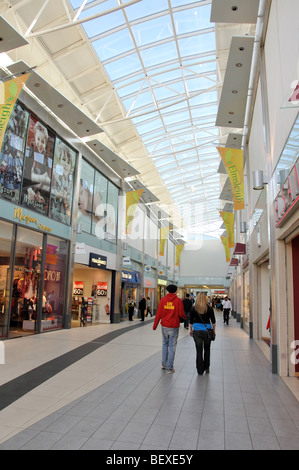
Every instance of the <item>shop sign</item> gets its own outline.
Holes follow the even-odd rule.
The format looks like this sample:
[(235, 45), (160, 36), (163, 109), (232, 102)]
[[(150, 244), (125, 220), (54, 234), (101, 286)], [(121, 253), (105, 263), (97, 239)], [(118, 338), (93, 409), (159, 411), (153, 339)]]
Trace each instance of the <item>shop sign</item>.
[(91, 267), (101, 269), (106, 269), (107, 265), (107, 257), (98, 254), (90, 253), (89, 262), (89, 267)]
[(140, 273), (136, 271), (126, 270), (122, 270), (122, 281), (136, 284), (140, 284)]
[(158, 279), (157, 284), (158, 282), (158, 286), (159, 285), (167, 286), (167, 280)]
[(107, 282), (98, 282), (97, 285), (97, 296), (107, 296), (108, 284)]
[(246, 253), (246, 244), (240, 243), (236, 243), (235, 248), (233, 254), (234, 255), (245, 255)]
[(77, 242), (75, 246), (75, 252), (77, 255), (86, 254), (85, 243), (83, 242), (84, 243), (79, 243)]
[(50, 270), (45, 270), (44, 279), (46, 281), (56, 282), (60, 282), (61, 280), (61, 273), (60, 271)]
[(14, 207), (14, 213), (13, 220), (17, 219), (22, 223), (26, 223), (26, 225), (31, 224), (35, 225), (38, 229), (51, 233), (52, 232), (52, 228), (50, 228), (47, 226), (39, 222), (38, 218), (34, 215), (34, 216), (25, 213), (22, 208), (18, 207)]
[(83, 281), (74, 281), (73, 291), (73, 295), (77, 296), (81, 296), (83, 295), (84, 283)]
[(299, 160), (298, 158), (295, 164), (288, 176), (287, 179), (281, 188), (274, 202), (274, 206), (275, 220), (276, 227), (279, 227), (287, 218), (287, 216), (291, 215), (293, 209), (297, 203), (299, 199)]

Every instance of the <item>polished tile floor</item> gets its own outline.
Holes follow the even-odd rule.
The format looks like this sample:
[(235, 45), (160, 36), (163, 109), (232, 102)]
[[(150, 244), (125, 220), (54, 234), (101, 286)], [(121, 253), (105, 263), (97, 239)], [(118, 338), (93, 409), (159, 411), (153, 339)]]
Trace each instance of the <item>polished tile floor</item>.
[(5, 341), (5, 364), (0, 366), (0, 449), (73, 450), (187, 450), (217, 449), (222, 450), (258, 450), (299, 449), (299, 379), (283, 380), (270, 372), (268, 345), (251, 340), (236, 320), (231, 319), (229, 326), (222, 324), (221, 314), (217, 313), (217, 339), (212, 345), (210, 374), (198, 377), (195, 366), (195, 349), (193, 340), (181, 325), (175, 361), (175, 374), (169, 375), (161, 369), (161, 331), (152, 331), (152, 319), (140, 322), (105, 325), (61, 331)]

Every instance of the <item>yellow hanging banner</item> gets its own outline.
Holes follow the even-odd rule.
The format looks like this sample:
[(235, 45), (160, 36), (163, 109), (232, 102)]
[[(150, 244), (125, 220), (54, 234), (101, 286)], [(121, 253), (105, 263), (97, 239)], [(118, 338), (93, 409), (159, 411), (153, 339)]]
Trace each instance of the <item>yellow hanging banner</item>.
[(227, 232), (228, 244), (229, 248), (233, 248), (234, 246), (234, 213), (224, 212), (225, 211), (220, 211), (220, 214), (222, 218)]
[(175, 256), (176, 262), (176, 266), (179, 266), (180, 262), (180, 258), (184, 245), (185, 244), (180, 244), (182, 245), (176, 245), (176, 251)]
[(228, 238), (226, 237), (222, 237), (221, 235), (221, 239), (225, 250), (226, 258), (226, 262), (229, 262), (230, 260), (230, 250), (228, 244)]
[(17, 99), (20, 93), (30, 74), (30, 73), (14, 78), (4, 82), (0, 83), (0, 149), (1, 149), (4, 137), (8, 122)]
[(127, 234), (131, 234), (132, 226), (132, 221), (133, 221), (137, 205), (144, 190), (145, 189), (140, 189), (142, 190), (131, 191), (126, 193), (126, 232)]
[(160, 237), (159, 250), (159, 254), (160, 256), (164, 256), (164, 253), (166, 241), (167, 240), (170, 229), (170, 227), (162, 227), (164, 228), (160, 228)]
[(230, 179), (232, 190), (234, 202), (234, 210), (240, 210), (244, 209), (245, 204), (244, 187), (243, 150), (239, 149), (233, 149), (229, 148), (217, 147), (217, 149), (225, 165), (228, 174)]

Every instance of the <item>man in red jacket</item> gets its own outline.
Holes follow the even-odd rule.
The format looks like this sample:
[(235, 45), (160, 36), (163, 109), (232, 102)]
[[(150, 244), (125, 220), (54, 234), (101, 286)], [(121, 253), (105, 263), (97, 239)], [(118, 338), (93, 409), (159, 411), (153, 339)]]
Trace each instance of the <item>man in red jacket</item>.
[(162, 369), (166, 369), (167, 373), (171, 374), (175, 372), (173, 366), (179, 330), (180, 324), (180, 319), (185, 320), (187, 318), (184, 312), (184, 308), (182, 300), (178, 298), (176, 292), (178, 287), (174, 285), (169, 285), (167, 288), (168, 294), (162, 298), (158, 306), (153, 327), (155, 331), (161, 319), (162, 335)]

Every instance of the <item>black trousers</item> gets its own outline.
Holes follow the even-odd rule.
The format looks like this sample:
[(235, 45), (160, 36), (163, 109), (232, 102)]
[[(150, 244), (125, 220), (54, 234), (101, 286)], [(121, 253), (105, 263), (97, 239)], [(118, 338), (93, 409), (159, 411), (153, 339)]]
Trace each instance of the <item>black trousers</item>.
[(193, 338), (195, 343), (196, 349), (196, 366), (198, 374), (202, 375), (204, 371), (208, 370), (210, 366), (210, 348), (211, 342), (206, 331), (193, 331)]
[(228, 326), (229, 323), (229, 317), (230, 309), (228, 309), (224, 308), (223, 313), (223, 320), (225, 324), (226, 322)]

